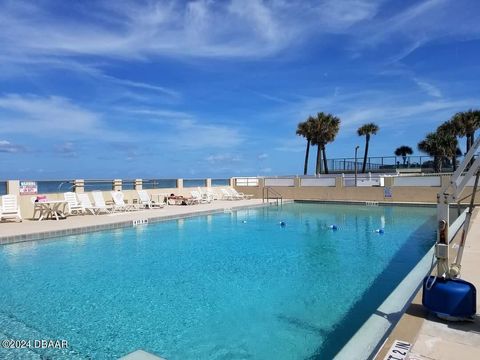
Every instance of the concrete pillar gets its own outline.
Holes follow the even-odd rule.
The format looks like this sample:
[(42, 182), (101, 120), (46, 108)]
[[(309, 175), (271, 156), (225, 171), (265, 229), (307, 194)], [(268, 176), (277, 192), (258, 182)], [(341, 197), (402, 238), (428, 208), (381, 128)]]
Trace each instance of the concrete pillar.
[(230, 178), (229, 181), (229, 185), (230, 187), (234, 187), (235, 185), (235, 178)]
[(335, 187), (338, 188), (343, 188), (343, 176), (336, 176), (335, 179)]
[(392, 177), (384, 177), (384, 187), (392, 187), (394, 184), (394, 178)]
[(206, 187), (208, 188), (212, 187), (212, 180), (211, 178), (207, 178), (205, 182)]
[(264, 188), (265, 186), (265, 178), (258, 178), (258, 184), (259, 188)]
[(74, 191), (77, 193), (83, 193), (84, 191), (84, 180), (82, 179), (78, 179), (74, 180)]
[(143, 186), (143, 182), (142, 179), (135, 179), (134, 185), (134, 189), (137, 190), (142, 190)]
[(294, 187), (296, 188), (300, 188), (301, 184), (301, 179), (299, 177), (295, 177), (294, 180)]
[(115, 179), (114, 178), (113, 183), (112, 189), (115, 191), (121, 191), (122, 189), (122, 180), (120, 179)]
[(451, 179), (451, 176), (447, 175), (442, 175), (441, 178), (441, 186), (442, 188), (446, 186), (450, 183)]
[(12, 195), (19, 195), (20, 193), (19, 180), (8, 180), (7, 183), (7, 194)]
[(183, 179), (179, 179), (181, 178), (177, 179), (176, 184), (177, 189), (183, 189)]

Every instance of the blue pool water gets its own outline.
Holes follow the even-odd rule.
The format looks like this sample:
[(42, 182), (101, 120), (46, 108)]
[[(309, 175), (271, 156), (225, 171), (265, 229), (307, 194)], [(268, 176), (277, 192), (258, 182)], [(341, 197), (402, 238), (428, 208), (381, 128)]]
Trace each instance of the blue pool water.
[[(0, 247), (0, 338), (65, 339), (69, 344), (68, 350), (0, 350), (0, 359), (44, 357), (54, 359), (114, 359), (140, 348), (170, 359), (328, 359), (333, 357), (431, 247), (435, 239), (434, 208), (413, 207), (305, 204), (294, 203), (280, 207), (259, 208), (165, 222), (144, 226)], [(386, 229), (383, 235), (374, 231), (382, 226)], [(327, 228), (333, 224), (338, 226), (337, 232)], [(285, 220), (285, 228), (278, 224)]]

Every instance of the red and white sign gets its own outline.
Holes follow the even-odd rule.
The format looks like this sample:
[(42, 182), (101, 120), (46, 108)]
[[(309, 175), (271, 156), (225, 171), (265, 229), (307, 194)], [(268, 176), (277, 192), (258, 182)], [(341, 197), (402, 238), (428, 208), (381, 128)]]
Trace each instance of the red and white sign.
[(20, 191), (19, 189), (20, 195), (35, 195), (38, 193), (38, 189), (37, 182), (33, 181), (20, 181)]

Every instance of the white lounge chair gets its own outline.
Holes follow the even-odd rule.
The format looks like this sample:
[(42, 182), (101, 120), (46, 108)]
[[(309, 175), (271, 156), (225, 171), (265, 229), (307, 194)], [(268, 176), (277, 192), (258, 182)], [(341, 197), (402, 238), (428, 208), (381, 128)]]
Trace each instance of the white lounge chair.
[(18, 205), (17, 196), (15, 195), (3, 195), (1, 198), (2, 202), (0, 208), (0, 221), (4, 219), (11, 219), (13, 218), (18, 221), (22, 222), (22, 218), (20, 209)]
[(72, 192), (68, 192), (64, 193), (64, 198), (67, 203), (66, 210), (66, 215), (83, 214), (85, 213), (85, 209), (78, 201), (76, 194)]
[(103, 206), (97, 206), (92, 204), (89, 197), (87, 193), (78, 193), (77, 195), (80, 203), (84, 208), (85, 210), (90, 212), (91, 214), (96, 215), (102, 212), (102, 211), (106, 213), (110, 213), (110, 211), (109, 207), (105, 205)]
[(153, 201), (150, 196), (146, 190), (137, 190), (137, 192), (139, 196), (140, 201), (140, 205), (146, 208), (152, 209), (153, 208), (162, 208), (166, 205), (163, 201), (162, 203)]
[(240, 199), (248, 199), (254, 196), (252, 195), (248, 195), (241, 192), (237, 192), (234, 188), (230, 188), (226, 191), (229, 191), (233, 196), (234, 197)]
[(105, 200), (103, 196), (102, 192), (98, 191), (93, 191), (92, 194), (93, 199), (94, 203), (94, 207), (98, 209), (102, 209), (104, 211), (108, 213), (111, 213), (113, 210), (113, 205), (106, 205)]
[(222, 194), (222, 199), (227, 200), (234, 200), (236, 199), (231, 193), (226, 190), (227, 189), (222, 188), (221, 190)]
[(37, 196), (34, 196), (30, 198), (30, 199), (33, 206), (33, 213), (32, 217), (33, 219), (37, 219), (37, 212), (38, 214), (38, 218), (40, 218), (42, 214), (42, 208), (38, 202), (37, 200)]
[(212, 189), (210, 189), (210, 188), (206, 190), (207, 195), (212, 201), (215, 200), (219, 200), (220, 198), (220, 197), (217, 192)]
[(138, 210), (138, 206), (135, 204), (127, 204), (124, 199), (124, 195), (123, 192), (119, 191), (111, 191), (111, 195), (114, 203), (113, 207), (114, 211), (131, 211)]
[(191, 197), (195, 202), (200, 203), (210, 203), (210, 200), (204, 197), (197, 191), (194, 190), (190, 192), (191, 196)]
[(203, 188), (197, 187), (198, 191), (203, 199), (208, 200), (206, 201), (210, 203), (214, 200), (218, 200), (218, 194), (216, 199), (215, 199), (213, 191), (209, 188), (208, 188), (205, 190), (201, 189)]

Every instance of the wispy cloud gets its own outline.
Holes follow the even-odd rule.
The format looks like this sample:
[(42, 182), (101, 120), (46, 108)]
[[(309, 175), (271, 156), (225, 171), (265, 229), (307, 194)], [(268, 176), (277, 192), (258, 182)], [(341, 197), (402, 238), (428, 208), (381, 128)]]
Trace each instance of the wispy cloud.
[(6, 153), (16, 153), (25, 151), (25, 147), (21, 145), (15, 144), (12, 143), (6, 140), (0, 140), (0, 154), (1, 152)]
[(48, 136), (58, 133), (93, 133), (100, 125), (99, 115), (76, 105), (66, 98), (55, 96), (43, 97), (31, 95), (25, 95), (11, 94), (0, 97), (0, 124), (2, 124), (1, 132), (6, 133), (32, 133), (38, 136)]
[(242, 161), (242, 159), (240, 155), (236, 154), (225, 153), (221, 153), (219, 154), (213, 154), (208, 156), (205, 160), (212, 164), (226, 164), (228, 165), (232, 163), (237, 163), (241, 161)]
[(68, 142), (68, 141), (61, 144), (58, 144), (54, 146), (54, 151), (59, 154), (65, 157), (77, 157), (78, 155), (77, 150), (76, 152), (75, 146), (73, 142)]
[(445, 0), (429, 0), (420, 2), (416, 2), (391, 16), (379, 17), (357, 28), (354, 34), (356, 48), (371, 48), (389, 44), (394, 42), (396, 46), (396, 54), (389, 59), (393, 62), (401, 60), (415, 50), (424, 45), (442, 39), (459, 39), (463, 40), (480, 38), (480, 24), (475, 10), (476, 0), (464, 0), (460, 3), (455, 1)]
[(441, 92), (437, 87), (430, 83), (426, 81), (418, 79), (419, 78), (413, 78), (414, 82), (424, 91), (429, 95), (433, 97), (438, 97), (436, 98), (442, 97), (442, 93)]
[[(226, 57), (259, 57), (271, 55), (314, 34), (342, 32), (357, 23), (372, 17), (378, 9), (379, 1), (353, 0), (340, 2), (332, 0), (316, 2), (290, 1), (233, 0), (222, 2), (200, 0), (195, 2), (155, 1), (145, 3), (131, 2), (101, 3), (83, 12), (81, 19), (58, 17), (53, 22), (55, 3), (43, 3), (41, 8), (33, 3), (13, 2), (2, 3), (0, 19), (0, 42), (5, 54), (20, 57), (25, 55), (62, 56), (93, 55), (137, 59), (144, 59), (160, 55), (175, 56)], [(82, 10), (82, 6), (76, 6), (77, 11)]]
[(102, 114), (79, 105), (64, 97), (54, 96), (48, 96), (44, 97), (33, 95), (8, 94), (0, 97), (0, 133), (7, 134), (27, 134), (38, 139), (53, 139), (57, 141), (69, 138), (73, 140), (82, 138), (87, 139), (94, 137), (100, 141), (105, 140), (121, 140), (130, 138), (130, 134), (117, 129), (115, 125), (104, 120)]
[(239, 145), (244, 141), (244, 137), (238, 128), (225, 125), (214, 124), (201, 122), (197, 120), (186, 119), (176, 122), (173, 126), (173, 131), (169, 134), (162, 136), (163, 141), (171, 148), (190, 150), (214, 148), (223, 148), (228, 149)]

